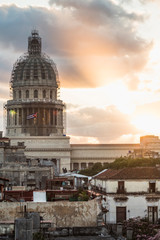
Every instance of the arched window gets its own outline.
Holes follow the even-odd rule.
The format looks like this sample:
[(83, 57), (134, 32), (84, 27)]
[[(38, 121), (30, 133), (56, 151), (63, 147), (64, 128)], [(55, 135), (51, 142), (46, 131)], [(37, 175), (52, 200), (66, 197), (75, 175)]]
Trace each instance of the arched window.
[(54, 98), (53, 97), (53, 93), (51, 89), (50, 94), (50, 99)]
[(43, 90), (43, 98), (46, 98), (46, 90)]
[(29, 98), (29, 90), (26, 90), (26, 98)]
[(38, 98), (38, 90), (34, 90), (34, 98)]
[(21, 90), (19, 90), (19, 99), (21, 99)]

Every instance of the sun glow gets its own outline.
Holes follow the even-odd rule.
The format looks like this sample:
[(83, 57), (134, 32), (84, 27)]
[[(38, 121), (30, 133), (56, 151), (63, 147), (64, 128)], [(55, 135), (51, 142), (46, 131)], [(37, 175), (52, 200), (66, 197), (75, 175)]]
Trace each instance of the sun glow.
[(143, 131), (144, 131), (145, 134), (154, 134), (156, 135), (160, 133), (160, 119), (155, 116), (149, 115), (143, 115), (141, 116), (137, 116), (133, 119), (131, 123), (137, 127), (139, 129)]
[(71, 144), (74, 143), (74, 144), (78, 144), (82, 142), (84, 143), (82, 144), (99, 144), (99, 142), (97, 138), (95, 137), (90, 137), (82, 136), (78, 136), (68, 135), (71, 139)]

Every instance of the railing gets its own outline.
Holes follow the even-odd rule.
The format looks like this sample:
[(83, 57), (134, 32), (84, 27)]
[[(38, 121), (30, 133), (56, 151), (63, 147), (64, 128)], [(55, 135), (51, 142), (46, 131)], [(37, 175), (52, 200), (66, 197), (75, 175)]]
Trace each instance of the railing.
[(117, 189), (117, 194), (125, 194), (126, 192), (126, 188), (120, 188), (122, 189), (118, 188)]
[(48, 103), (63, 104), (63, 101), (59, 100), (45, 99), (19, 99), (15, 100), (8, 100), (7, 103), (10, 104), (23, 103), (38, 102), (43, 102), (46, 103), (44, 102)]

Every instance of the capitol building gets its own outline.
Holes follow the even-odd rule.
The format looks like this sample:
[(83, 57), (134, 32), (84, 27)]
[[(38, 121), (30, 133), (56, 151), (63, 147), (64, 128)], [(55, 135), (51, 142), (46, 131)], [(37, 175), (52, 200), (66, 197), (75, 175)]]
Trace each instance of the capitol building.
[(16, 153), (21, 152), (21, 159), (16, 161), (18, 166), (18, 161), (22, 164), (23, 159), (31, 166), (36, 163), (43, 163), (47, 168), (50, 164), (55, 167), (57, 173), (62, 173), (64, 169), (68, 171), (73, 170), (78, 170), (87, 168), (98, 162), (102, 163), (111, 162), (117, 158), (123, 156), (127, 156), (128, 152), (138, 150), (141, 148), (140, 144), (70, 144), (70, 139), (65, 132), (65, 104), (59, 97), (60, 85), (57, 67), (53, 61), (49, 56), (42, 52), (42, 40), (37, 30), (33, 30), (28, 39), (28, 51), (17, 60), (13, 67), (10, 84), (11, 99), (7, 101), (5, 108), (7, 121), (6, 128), (6, 135), (1, 142), (8, 141), (9, 145), (8, 148), (2, 142), (0, 149), (0, 153), (2, 168), (8, 166), (5, 162), (8, 161), (5, 156), (9, 155), (9, 151), (16, 155)]

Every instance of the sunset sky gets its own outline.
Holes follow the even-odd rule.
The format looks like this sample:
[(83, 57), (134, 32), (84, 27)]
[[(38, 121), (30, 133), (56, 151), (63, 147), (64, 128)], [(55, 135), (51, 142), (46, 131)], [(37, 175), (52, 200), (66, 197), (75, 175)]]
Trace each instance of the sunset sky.
[(139, 137), (148, 134), (160, 135), (160, 0), (65, 0), (0, 0), (0, 102), (1, 130), (4, 128), (5, 122), (2, 123), (3, 105), (9, 98), (9, 84), (12, 68), (17, 58), (27, 51), (27, 41), (32, 29), (37, 29), (42, 39), (43, 51), (53, 59), (57, 66), (59, 73), (61, 84), (61, 98), (67, 105), (67, 135), (71, 136), (71, 143), (134, 143), (139, 142)]

